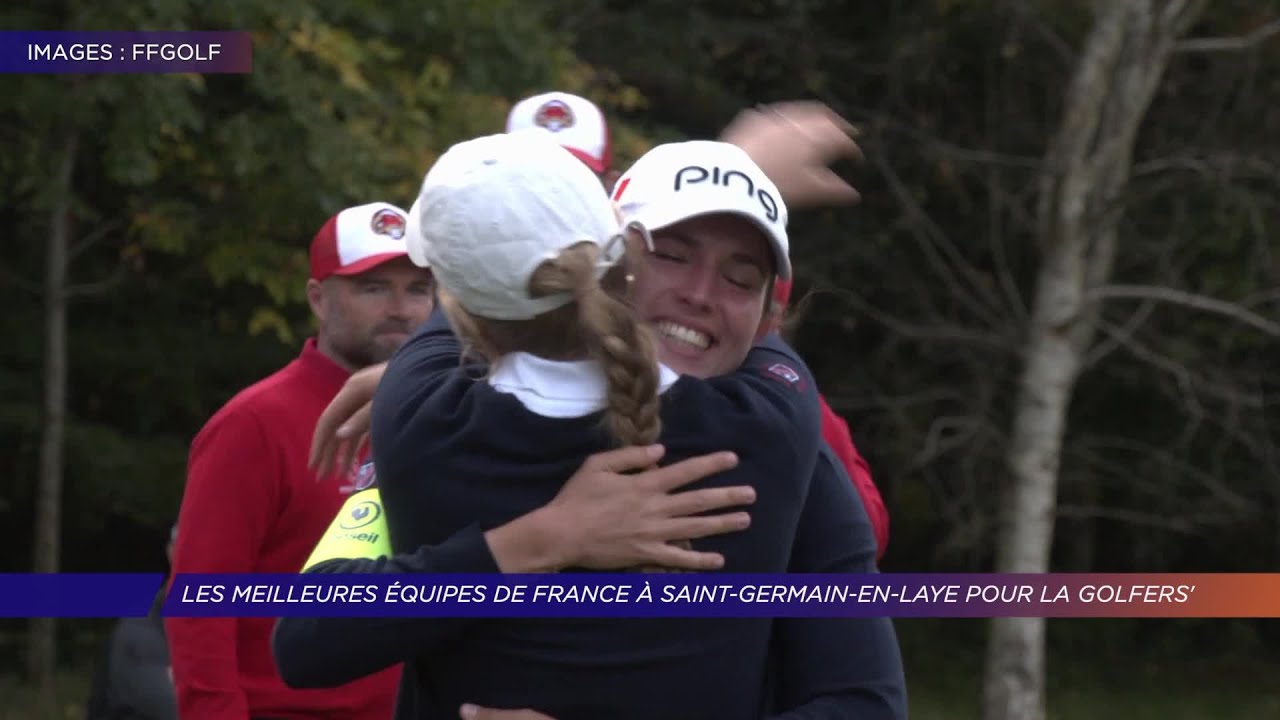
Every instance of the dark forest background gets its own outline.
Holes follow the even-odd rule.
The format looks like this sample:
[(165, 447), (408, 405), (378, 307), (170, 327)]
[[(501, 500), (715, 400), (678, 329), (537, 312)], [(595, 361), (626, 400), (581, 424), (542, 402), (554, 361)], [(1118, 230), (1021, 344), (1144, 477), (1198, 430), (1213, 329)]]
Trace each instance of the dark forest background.
[[(0, 76), (0, 474), (0, 572), (163, 570), (163, 546), (181, 496), (187, 445), (203, 422), (236, 391), (292, 359), (311, 328), (303, 293), (308, 239), (340, 207), (381, 198), (407, 207), (426, 167), (450, 142), (500, 130), (511, 101), (553, 88), (589, 95), (610, 114), (620, 166), (658, 140), (713, 136), (741, 109), (764, 101), (819, 98), (859, 125), (866, 162), (838, 167), (864, 194), (860, 206), (796, 213), (792, 231), (798, 281), (792, 336), (870, 463), (893, 519), (884, 571), (985, 571), (1019, 566), (1009, 518), (1019, 512), (1015, 488), (1049, 487), (1048, 570), (1084, 572), (1276, 572), (1280, 563), (1280, 97), (1280, 7), (1275, 2), (1122, 0), (1110, 3), (997, 0), (769, 0), (674, 2), (459, 0), (154, 2), (113, 6), (68, 0), (0, 11), (3, 29), (254, 29), (254, 73), (246, 76)], [(1280, 717), (1275, 621), (1050, 621), (1047, 646), (1048, 717)], [(900, 622), (916, 718), (979, 717), (990, 632), (986, 621)], [(1051, 483), (1019, 466), (1038, 398), (1026, 368), (1054, 358), (1073, 364), (1064, 403)], [(26, 623), (0, 624), (0, 697), (33, 687)], [(1066, 324), (1075, 354), (1046, 355), (1044, 287), (1074, 282), (1082, 301)], [(75, 677), (97, 653), (104, 622), (59, 623), (56, 666)], [(1063, 220), (1074, 187), (1090, 211), (1079, 228)], [(1119, 50), (1082, 80), (1112, 34)], [(1093, 120), (1099, 126), (1074, 146), (1072, 133)]]

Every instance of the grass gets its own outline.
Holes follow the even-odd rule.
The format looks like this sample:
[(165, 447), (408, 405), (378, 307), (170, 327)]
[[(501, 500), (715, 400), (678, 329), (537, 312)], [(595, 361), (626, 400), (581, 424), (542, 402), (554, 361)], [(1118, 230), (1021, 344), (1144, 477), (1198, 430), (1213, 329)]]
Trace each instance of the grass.
[[(1047, 665), (1047, 720), (1255, 720), (1280, 717), (1280, 686), (1274, 679), (1280, 671), (1280, 663), (1262, 653), (1173, 651), (1167, 648), (1147, 649), (1139, 653), (1106, 651), (1107, 635), (1118, 632), (1117, 625), (1088, 620), (1058, 622), (1059, 636)], [(906, 667), (912, 720), (978, 720), (982, 687), (982, 626), (972, 626), (955, 633), (955, 626), (969, 621), (898, 621)], [(1062, 645), (1076, 644), (1070, 653), (1062, 652)], [(1064, 634), (1076, 643), (1062, 642)]]
[(84, 702), (87, 697), (91, 671), (87, 669), (63, 669), (55, 679), (55, 698), (52, 707), (42, 707), (38, 693), (20, 677), (13, 675), (0, 675), (0, 720), (82, 720), (84, 716)]
[[(1061, 668), (1061, 663), (1051, 663), (1048, 682), (1048, 720), (1106, 720), (1112, 718), (1131, 720), (1254, 720), (1280, 717), (1280, 689), (1273, 684), (1274, 668), (1243, 667), (1231, 671), (1232, 661), (1218, 661), (1213, 667), (1200, 663), (1155, 666), (1137, 665), (1121, 661), (1109, 663), (1100, 662), (1092, 667)], [(911, 717), (916, 720), (970, 720), (978, 718), (981, 688), (978, 667), (962, 667), (930, 674), (909, 669)]]
[[(1255, 720), (1280, 717), (1280, 663), (1257, 652), (1198, 652), (1157, 647), (1140, 653), (1107, 650), (1107, 643), (1123, 629), (1093, 620), (1058, 624), (1058, 631), (1073, 642), (1055, 642), (1057, 652), (1049, 659), (1048, 686), (1049, 720), (1206, 720)], [(907, 670), (912, 720), (978, 720), (981, 691), (982, 626), (963, 621), (911, 620), (898, 623)], [(52, 709), (41, 709), (36, 692), (16, 676), (0, 674), (0, 720), (81, 720), (89, 682), (90, 668), (68, 668), (57, 677), (56, 701)]]

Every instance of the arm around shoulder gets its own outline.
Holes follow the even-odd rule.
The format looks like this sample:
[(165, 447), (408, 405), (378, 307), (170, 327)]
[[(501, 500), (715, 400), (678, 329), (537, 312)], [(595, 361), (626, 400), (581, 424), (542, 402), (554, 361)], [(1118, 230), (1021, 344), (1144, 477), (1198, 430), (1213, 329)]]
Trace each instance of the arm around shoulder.
[[(463, 630), (470, 621), (432, 618), (307, 617), (283, 617), (277, 622), (271, 639), (276, 666), (286, 684), (295, 688), (320, 688), (337, 686), (395, 665), (428, 650)], [(468, 527), (439, 545), (419, 548), (416, 552), (392, 554), (377, 487), (351, 495), (305, 564), (304, 573), (355, 576), (442, 573), (498, 573), (498, 567), (479, 527)]]
[[(336, 575), (415, 575), (435, 573), (529, 573), (556, 570), (568, 563), (568, 550), (552, 536), (539, 510), (485, 533), (477, 526), (467, 527), (439, 545), (420, 547), (416, 552), (392, 554), (377, 487), (365, 490), (350, 497), (305, 564), (305, 573)], [(334, 687), (403, 662), (446, 641), (465, 630), (473, 621), (441, 618), (285, 617), (277, 621), (272, 640), (277, 669), (288, 686), (298, 688)]]

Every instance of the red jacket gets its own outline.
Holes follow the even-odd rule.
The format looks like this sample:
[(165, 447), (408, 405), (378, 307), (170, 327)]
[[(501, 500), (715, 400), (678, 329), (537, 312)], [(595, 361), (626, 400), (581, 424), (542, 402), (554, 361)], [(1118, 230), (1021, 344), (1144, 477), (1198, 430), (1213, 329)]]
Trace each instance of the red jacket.
[[(857, 450), (846, 422), (830, 408), (825, 399), (820, 395), (822, 414), (822, 432), (824, 439), (841, 461), (860, 495), (873, 528), (878, 547), (877, 560), (881, 559), (886, 551), (889, 538), (889, 516), (880, 493), (872, 478), (869, 466)], [(793, 285), (792, 280), (775, 282), (773, 300), (777, 307), (777, 317), (781, 317), (788, 304)]]
[(845, 467), (863, 502), (877, 540), (877, 560), (883, 559), (889, 539), (889, 515), (877, 487), (872, 478), (869, 465), (857, 450), (846, 422), (830, 408), (825, 399), (820, 394), (819, 398), (822, 410), (822, 433), (824, 439)]
[[(173, 564), (174, 573), (231, 572), (298, 573), (345, 500), (338, 482), (318, 482), (307, 466), (308, 451), (318, 417), (350, 375), (320, 352), (311, 338), (293, 363), (238, 394), (210, 419), (191, 445), (186, 486), (179, 517)], [(387, 720), (392, 716), (400, 672), (399, 666), (333, 689), (296, 690), (286, 687), (276, 671), (270, 641), (274, 618), (167, 618), (166, 626), (181, 717), (205, 720), (245, 720), (252, 717), (291, 718), (342, 718), (346, 720)]]

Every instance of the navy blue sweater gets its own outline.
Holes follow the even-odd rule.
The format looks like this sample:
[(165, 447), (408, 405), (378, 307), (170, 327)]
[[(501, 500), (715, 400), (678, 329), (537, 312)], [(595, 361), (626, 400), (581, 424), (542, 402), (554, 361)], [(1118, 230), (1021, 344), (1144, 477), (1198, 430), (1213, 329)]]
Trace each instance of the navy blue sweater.
[[(781, 618), (774, 621), (770, 680), (775, 689), (772, 720), (905, 720), (908, 716), (904, 671), (896, 633), (890, 618)], [(877, 542), (870, 519), (856, 489), (836, 455), (824, 444), (821, 449), (809, 493), (804, 505), (788, 571), (795, 573), (876, 573)]]
[[(765, 695), (770, 620), (581, 620), (437, 621), (418, 619), (293, 618), (282, 620), (276, 634), (277, 660), (287, 681), (303, 685), (333, 684), (407, 659), (397, 718), (453, 718), (462, 701), (502, 707), (532, 707), (558, 718), (759, 718), (771, 699), (791, 718), (843, 717), (898, 718), (905, 717), (900, 658), (888, 620), (779, 620), (773, 648), (778, 664), (776, 697)], [(315, 572), (496, 571), (480, 534), (548, 502), (588, 455), (606, 447), (597, 416), (556, 421), (530, 413), (516, 400), (459, 371), (457, 342), (437, 315), (394, 358), (375, 400), (375, 457), (396, 555), (389, 559), (326, 563)], [(737, 374), (708, 382), (683, 378), (662, 397), (667, 463), (712, 450), (733, 449), (742, 457), (738, 469), (702, 482), (706, 485), (753, 484), (759, 493), (750, 531), (699, 541), (698, 548), (725, 552), (730, 572), (873, 572), (875, 539), (850, 483), (829, 455), (818, 456), (819, 435), (816, 396), (806, 369), (786, 346), (774, 340), (755, 350)], [(802, 506), (806, 528), (797, 535)], [(822, 492), (809, 492), (810, 476)]]
[[(512, 619), (473, 623), (464, 640), (422, 659), (420, 718), (453, 718), (463, 701), (493, 707), (531, 707), (560, 720), (687, 718), (750, 719), (761, 715), (771, 624), (768, 619), (701, 620), (697, 619)], [(372, 443), (393, 551), (401, 552), (439, 543), (474, 524), (487, 528), (499, 526), (550, 502), (589, 455), (610, 448), (599, 414), (557, 420), (532, 413), (517, 399), (458, 367), (459, 345), (440, 312), (393, 358), (374, 398)], [(700, 483), (708, 486), (752, 484), (758, 490), (749, 530), (695, 542), (695, 548), (723, 552), (728, 572), (785, 572), (820, 444), (820, 415), (813, 383), (795, 370), (802, 363), (780, 341), (753, 349), (740, 371), (707, 381), (684, 376), (662, 396), (663, 442), (668, 463), (717, 449), (738, 452), (739, 466)]]

